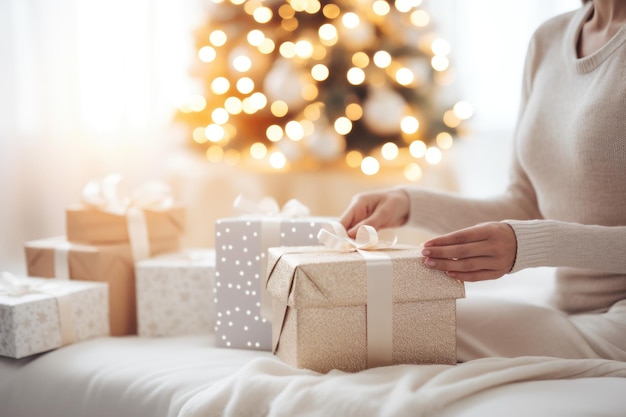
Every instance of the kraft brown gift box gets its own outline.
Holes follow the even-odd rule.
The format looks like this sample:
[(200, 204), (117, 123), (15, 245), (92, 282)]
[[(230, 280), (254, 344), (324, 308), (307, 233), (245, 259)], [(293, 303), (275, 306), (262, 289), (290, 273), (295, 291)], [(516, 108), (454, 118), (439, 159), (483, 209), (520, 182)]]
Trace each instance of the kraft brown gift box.
[[(66, 207), (66, 233), (68, 241), (95, 244), (103, 244), (129, 242), (126, 216), (107, 212), (81, 205)], [(144, 211), (150, 244), (152, 245), (161, 240), (180, 238), (184, 233), (186, 222), (186, 209), (179, 205), (166, 210), (153, 210), (145, 209)]]
[[(357, 252), (336, 252), (323, 247), (304, 247), (272, 248), (268, 250), (268, 276), (267, 287), (273, 299), (273, 324), (274, 353), (285, 362), (295, 367), (305, 368), (324, 373), (332, 369), (354, 372), (368, 368), (367, 323), (367, 269), (365, 257)], [(391, 258), (393, 274), (391, 291), (392, 299), (392, 364), (456, 364), (456, 299), (465, 296), (464, 285), (448, 277), (440, 271), (433, 271), (423, 266), (419, 247), (404, 247), (397, 249), (389, 249), (382, 251)]]
[[(112, 336), (128, 335), (137, 333), (134, 265), (129, 244), (91, 245), (71, 243), (63, 238), (50, 238), (26, 242), (24, 246), (28, 275), (54, 279), (60, 266), (55, 264), (55, 260), (57, 251), (67, 249), (67, 266), (62, 266), (68, 269), (70, 279), (105, 282), (109, 283), (109, 294), (110, 328)], [(179, 250), (179, 243), (177, 239), (160, 241), (151, 247), (152, 254)]]

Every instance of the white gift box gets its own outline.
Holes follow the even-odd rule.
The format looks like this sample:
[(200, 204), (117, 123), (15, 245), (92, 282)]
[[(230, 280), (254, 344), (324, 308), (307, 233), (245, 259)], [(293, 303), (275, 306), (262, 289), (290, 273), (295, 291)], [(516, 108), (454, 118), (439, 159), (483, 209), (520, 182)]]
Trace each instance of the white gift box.
[(213, 297), (213, 288), (215, 272), (215, 251), (211, 249), (189, 249), (173, 253), (159, 255), (136, 263), (135, 269), (137, 305), (138, 335), (151, 337), (172, 336), (188, 334), (211, 333), (215, 325), (215, 311)]
[[(269, 247), (318, 245), (317, 234), (321, 227), (332, 220), (330, 217), (302, 217), (288, 218), (277, 216), (248, 215), (217, 220), (215, 229), (216, 271), (215, 294), (216, 316), (216, 346), (223, 347), (262, 350), (271, 350), (272, 342), (271, 309), (271, 296), (263, 290), (267, 271), (267, 251)], [(262, 302), (269, 305), (269, 314), (262, 314)]]
[(108, 287), (107, 283), (72, 280), (54, 280), (30, 277), (12, 277), (10, 283), (6, 274), (4, 274), (0, 286), (0, 355), (18, 359), (24, 357), (58, 348), (65, 345), (92, 338), (110, 335), (109, 318)]

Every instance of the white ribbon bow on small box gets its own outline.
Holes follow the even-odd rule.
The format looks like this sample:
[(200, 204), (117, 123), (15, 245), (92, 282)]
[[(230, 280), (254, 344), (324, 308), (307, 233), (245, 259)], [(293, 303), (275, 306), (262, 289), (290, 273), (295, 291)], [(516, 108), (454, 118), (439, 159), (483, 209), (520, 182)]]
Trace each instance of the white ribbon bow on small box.
[(129, 196), (120, 197), (119, 188), (123, 176), (116, 174), (110, 174), (99, 180), (93, 180), (86, 184), (82, 191), (82, 202), (87, 206), (108, 213), (126, 216), (128, 234), (134, 260), (137, 261), (148, 258), (150, 254), (150, 244), (144, 210), (162, 211), (170, 209), (174, 203), (171, 188), (166, 184), (156, 181), (148, 182), (132, 190)]
[(62, 288), (58, 283), (47, 279), (43, 282), (28, 282), (28, 280), (18, 278), (14, 275), (8, 272), (3, 272), (0, 276), (0, 295), (4, 295), (12, 297), (21, 297), (32, 294), (46, 294), (54, 297), (57, 303), (62, 346), (76, 342), (76, 336), (72, 311), (71, 299), (69, 295), (59, 293)]

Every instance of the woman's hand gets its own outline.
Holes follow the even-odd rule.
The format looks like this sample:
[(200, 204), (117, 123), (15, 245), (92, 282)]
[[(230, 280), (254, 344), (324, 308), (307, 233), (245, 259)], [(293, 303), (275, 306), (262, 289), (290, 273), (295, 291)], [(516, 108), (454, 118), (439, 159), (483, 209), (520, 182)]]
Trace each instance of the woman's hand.
[(476, 281), (496, 279), (501, 277), (511, 271), (516, 258), (517, 246), (516, 236), (511, 226), (503, 222), (490, 222), (480, 224), (431, 239), (424, 243), (422, 254), (425, 258), (424, 263), (428, 268), (446, 271), (447, 275), (460, 281)]
[(357, 230), (360, 225), (369, 225), (377, 229), (396, 227), (403, 225), (408, 219), (410, 207), (410, 200), (408, 194), (401, 189), (386, 189), (388, 190), (377, 191), (357, 194), (353, 197), (349, 207), (345, 210), (340, 219), (340, 223), (345, 227), (349, 235), (354, 238)]

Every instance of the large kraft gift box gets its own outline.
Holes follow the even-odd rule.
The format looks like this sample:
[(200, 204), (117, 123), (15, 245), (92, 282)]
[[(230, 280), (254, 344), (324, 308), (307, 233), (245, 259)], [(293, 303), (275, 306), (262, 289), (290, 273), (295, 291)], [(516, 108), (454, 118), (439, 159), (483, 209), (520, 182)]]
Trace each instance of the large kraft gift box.
[[(113, 213), (82, 205), (75, 205), (66, 208), (66, 236), (69, 241), (93, 244), (104, 244), (129, 242), (129, 237), (127, 221), (127, 215)], [(180, 205), (175, 205), (170, 208), (163, 210), (157, 210), (143, 209), (148, 238), (151, 246), (162, 240), (167, 240), (179, 239), (184, 234), (186, 222), (186, 209)]]
[(191, 334), (213, 333), (215, 324), (215, 317), (213, 296), (215, 269), (215, 251), (211, 249), (186, 249), (173, 253), (163, 254), (137, 262), (135, 266), (137, 299), (138, 336), (150, 337), (171, 336)]
[(283, 218), (279, 216), (243, 215), (242, 216), (218, 219), (215, 226), (216, 274), (215, 280), (216, 336), (216, 346), (222, 347), (264, 350), (271, 350), (272, 342), (271, 309), (271, 297), (264, 293), (264, 285), (267, 269), (267, 248), (274, 246), (296, 246), (317, 244), (317, 234), (320, 228), (332, 220), (330, 217), (314, 217), (310, 216), (289, 218)]
[[(136, 300), (134, 262), (130, 245), (125, 243), (104, 245), (88, 245), (69, 242), (63, 238), (49, 238), (29, 241), (24, 244), (28, 275), (49, 278), (64, 278), (63, 274), (73, 280), (78, 280), (104, 282), (109, 284), (110, 322), (111, 335), (118, 336), (136, 334), (137, 330), (136, 313)], [(179, 249), (179, 240), (160, 240), (151, 247), (152, 254), (175, 251)]]
[(14, 277), (15, 283), (0, 283), (0, 355), (18, 359), (24, 357), (58, 348), (65, 345), (97, 337), (109, 335), (108, 296), (108, 285), (103, 283), (63, 280), (56, 280), (28, 277)]
[[(440, 271), (434, 271), (423, 266), (419, 247), (406, 246), (379, 251), (390, 261), (392, 273), (379, 277), (376, 285), (383, 284), (383, 290), (370, 291), (368, 301), (368, 268), (364, 255), (358, 252), (339, 252), (318, 245), (318, 247), (270, 248), (268, 264), (269, 272), (267, 287), (273, 298), (274, 353), (285, 362), (295, 367), (305, 368), (324, 373), (334, 369), (353, 372), (376, 366), (396, 364), (456, 364), (456, 299), (465, 296), (463, 285)], [(388, 363), (371, 356), (381, 354), (380, 350)], [(387, 306), (383, 303), (388, 293)], [(379, 315), (388, 319), (381, 322)], [(372, 306), (378, 303), (376, 312)]]

